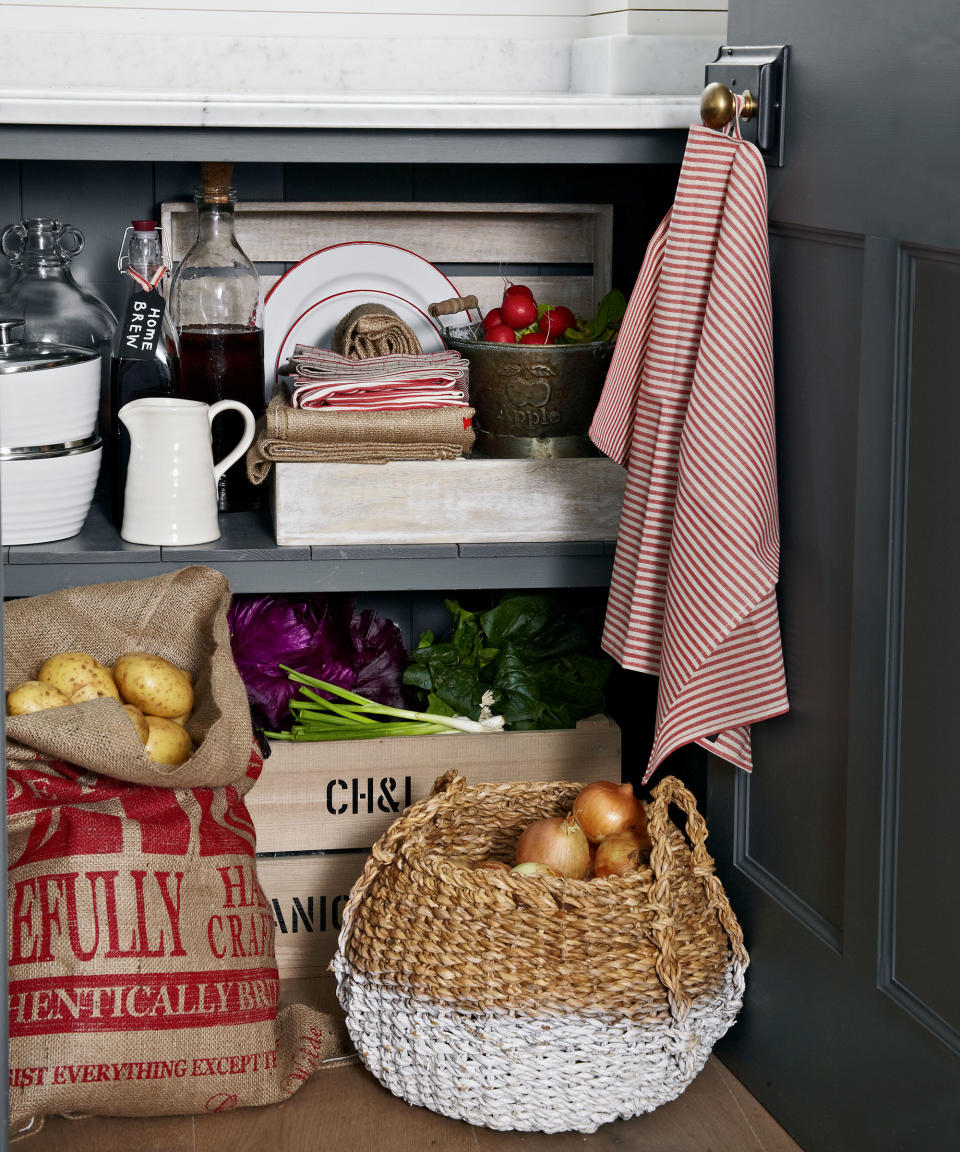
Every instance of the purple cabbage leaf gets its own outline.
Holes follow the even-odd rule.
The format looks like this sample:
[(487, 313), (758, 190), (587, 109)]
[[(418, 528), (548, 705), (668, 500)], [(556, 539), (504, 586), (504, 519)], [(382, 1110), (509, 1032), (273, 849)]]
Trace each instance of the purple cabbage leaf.
[(288, 703), (299, 692), (280, 665), (355, 691), (382, 704), (403, 705), (402, 674), (409, 661), (401, 633), (396, 625), (368, 609), (355, 614), (353, 600), (346, 596), (237, 594), (232, 597), (228, 621), (234, 659), (245, 686), (254, 723), (275, 730), (288, 726), (292, 721)]

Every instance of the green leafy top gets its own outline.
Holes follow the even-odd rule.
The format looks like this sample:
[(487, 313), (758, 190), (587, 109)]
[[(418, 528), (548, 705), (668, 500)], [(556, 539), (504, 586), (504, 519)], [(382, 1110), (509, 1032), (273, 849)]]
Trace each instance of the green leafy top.
[(568, 328), (558, 340), (557, 343), (583, 343), (599, 341), (611, 341), (615, 339), (626, 310), (626, 300), (622, 292), (614, 288), (604, 296), (599, 305), (596, 315), (588, 320), (579, 319), (576, 328)]
[(444, 601), (454, 625), (449, 639), (438, 643), (431, 631), (423, 632), (403, 680), (425, 693), (428, 711), (446, 715), (478, 716), (484, 691), (493, 691), (496, 710), (513, 730), (573, 727), (578, 720), (604, 710), (603, 690), (612, 669), (612, 660), (600, 652), (597, 641), (602, 621), (602, 606), (579, 596), (575, 598), (558, 593), (507, 594), (491, 610), (472, 612), (453, 599)]

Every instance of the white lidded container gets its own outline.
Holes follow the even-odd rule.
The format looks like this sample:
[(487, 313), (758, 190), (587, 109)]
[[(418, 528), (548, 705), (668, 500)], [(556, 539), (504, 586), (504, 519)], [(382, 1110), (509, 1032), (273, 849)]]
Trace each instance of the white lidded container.
[(18, 318), (0, 318), (0, 449), (71, 444), (88, 440), (95, 432), (100, 395), (101, 357), (97, 350), (43, 342), (26, 342), (21, 339), (25, 321)]
[(23, 319), (0, 319), (0, 542), (4, 545), (37, 543), (68, 538), (80, 532), (92, 501), (102, 459), (102, 443), (96, 432), (101, 373), (100, 354), (95, 350), (42, 342), (25, 342), (20, 338), (24, 325)]
[(93, 499), (102, 456), (102, 441), (96, 435), (78, 442), (34, 448), (0, 448), (0, 544), (5, 545), (36, 543), (65, 539), (77, 534), (82, 527)]

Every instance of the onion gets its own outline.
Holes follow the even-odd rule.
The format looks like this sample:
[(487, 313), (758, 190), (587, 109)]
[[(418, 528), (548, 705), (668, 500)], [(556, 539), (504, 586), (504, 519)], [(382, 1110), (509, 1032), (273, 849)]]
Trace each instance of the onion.
[(591, 843), (597, 843), (608, 836), (635, 826), (645, 832), (646, 826), (646, 816), (642, 806), (634, 794), (631, 783), (616, 784), (612, 782), (601, 781), (585, 785), (574, 802), (572, 814)]
[(544, 818), (532, 824), (520, 835), (515, 852), (517, 864), (533, 862), (555, 868), (565, 877), (575, 879), (585, 879), (590, 873), (590, 859), (589, 844), (583, 830), (571, 817), (557, 817)]
[(638, 867), (641, 859), (649, 846), (649, 839), (644, 835), (639, 834), (636, 829), (628, 829), (604, 838), (597, 847), (594, 863), (594, 873), (596, 877), (601, 878), (612, 876), (619, 876)]
[(562, 878), (562, 874), (556, 869), (543, 864), (531, 861), (527, 861), (514, 867), (510, 870), (513, 874), (525, 876), (530, 875), (538, 875), (549, 876), (557, 878)]

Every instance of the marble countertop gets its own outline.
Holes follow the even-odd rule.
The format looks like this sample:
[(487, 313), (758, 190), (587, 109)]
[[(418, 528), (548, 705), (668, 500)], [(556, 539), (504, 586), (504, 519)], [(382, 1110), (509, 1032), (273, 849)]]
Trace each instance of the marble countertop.
[(104, 31), (84, 8), (85, 25), (73, 30), (55, 25), (43, 35), (45, 58), (56, 67), (36, 68), (37, 31), (12, 29), (5, 39), (5, 68), (0, 80), (0, 124), (8, 126), (66, 125), (111, 128), (302, 129), (596, 131), (684, 129), (696, 120), (705, 62), (716, 56), (716, 41), (708, 36), (615, 36), (574, 39), (504, 39), (257, 37), (239, 34), (188, 35), (176, 21), (158, 33)]
[(542, 130), (621, 130), (686, 128), (698, 118), (698, 97), (682, 95), (651, 95), (621, 96), (538, 93), (451, 95), (432, 93), (291, 93), (260, 91), (147, 91), (61, 88), (43, 92), (0, 88), (0, 119), (7, 124), (200, 127), (221, 128), (429, 129)]

